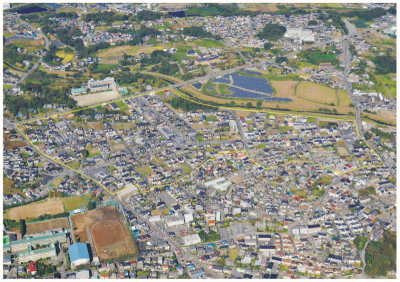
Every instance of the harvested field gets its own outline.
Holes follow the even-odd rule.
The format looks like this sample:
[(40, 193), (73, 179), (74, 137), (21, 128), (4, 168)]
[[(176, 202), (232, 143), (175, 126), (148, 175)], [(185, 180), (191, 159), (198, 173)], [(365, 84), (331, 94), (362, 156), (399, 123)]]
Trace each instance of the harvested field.
[(34, 203), (23, 206), (18, 207), (10, 209), (10, 219), (15, 220), (24, 219), (27, 217), (39, 217), (40, 215), (47, 214), (58, 214), (64, 212), (64, 209), (63, 204), (61, 200), (56, 200), (54, 201), (47, 201), (39, 203)]
[(105, 129), (105, 126), (100, 123), (90, 123), (91, 127), (96, 131), (103, 130)]
[(39, 222), (29, 223), (26, 224), (27, 228), (27, 235), (32, 234), (40, 232), (43, 232), (47, 230), (59, 228), (63, 228), (68, 229), (69, 227), (69, 223), (68, 218), (63, 217), (65, 218), (60, 218), (43, 221)]
[(129, 254), (133, 256), (138, 255), (138, 250), (132, 234), (128, 231), (122, 214), (119, 214), (119, 210), (112, 206), (107, 206), (81, 214), (78, 214), (71, 217), (73, 222), (73, 227), (76, 228), (75, 234), (77, 235), (81, 242), (88, 242), (88, 236), (86, 226), (89, 228), (93, 242), (96, 255), (102, 260), (124, 256)]
[(3, 149), (8, 150), (21, 147), (27, 146), (28, 145), (24, 142), (22, 141), (7, 141), (3, 143), (5, 148)]
[(270, 81), (271, 85), (276, 91), (276, 93), (275, 97), (290, 98), (292, 99), (296, 94), (295, 91), (296, 85), (300, 84), (299, 83), (298, 81)]
[(116, 152), (119, 151), (123, 150), (127, 147), (123, 144), (116, 144), (118, 145), (111, 146), (112, 151)]
[(325, 86), (309, 82), (302, 82), (297, 86), (296, 95), (297, 97), (323, 104), (327, 103), (328, 104), (334, 103), (337, 106), (338, 98), (336, 94), (336, 90)]
[(119, 94), (118, 90), (115, 89), (111, 91), (102, 92), (91, 94), (75, 96), (73, 98), (77, 103), (79, 106), (86, 106), (94, 104), (108, 101), (120, 98), (122, 98), (123, 97)]
[(339, 155), (342, 156), (349, 156), (349, 154), (346, 148), (344, 147), (337, 147)]

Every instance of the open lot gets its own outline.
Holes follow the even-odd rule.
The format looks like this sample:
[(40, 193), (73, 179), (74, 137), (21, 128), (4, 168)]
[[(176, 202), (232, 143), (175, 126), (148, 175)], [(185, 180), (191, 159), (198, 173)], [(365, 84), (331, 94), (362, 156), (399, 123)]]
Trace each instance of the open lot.
[(349, 156), (349, 154), (346, 148), (344, 147), (337, 147), (339, 155), (342, 156)]
[(70, 227), (69, 224), (68, 218), (64, 217), (65, 218), (58, 218), (44, 221), (31, 223), (27, 223), (27, 235), (42, 232), (53, 229), (59, 228), (63, 228), (67, 229)]
[(109, 91), (96, 93), (84, 95), (74, 96), (73, 99), (78, 102), (76, 103), (80, 106), (86, 106), (107, 101), (117, 99), (122, 97), (116, 89), (111, 90), (113, 91)]
[(118, 209), (113, 206), (106, 206), (108, 207), (103, 207), (80, 214), (75, 215), (71, 217), (73, 222), (73, 227), (76, 228), (75, 233), (79, 239), (80, 242), (85, 242), (89, 241), (86, 226), (89, 228), (96, 254), (102, 259), (108, 259), (115, 258), (131, 254), (133, 256), (138, 255), (138, 250), (132, 234), (128, 232), (122, 213), (121, 215)]
[(58, 214), (64, 212), (63, 202), (60, 200), (49, 200), (47, 201), (38, 203), (34, 203), (10, 209), (10, 219), (15, 220), (24, 219), (27, 217), (39, 217), (40, 215), (47, 214)]
[(4, 149), (7, 150), (8, 150), (21, 147), (27, 146), (27, 144), (25, 142), (21, 141), (8, 141), (4, 142)]
[(338, 99), (336, 94), (336, 90), (319, 84), (308, 82), (301, 82), (297, 87), (296, 92), (296, 96), (300, 98), (303, 98), (307, 100), (316, 101), (314, 102), (325, 104), (325, 103), (329, 104), (333, 103), (333, 104), (337, 105)]

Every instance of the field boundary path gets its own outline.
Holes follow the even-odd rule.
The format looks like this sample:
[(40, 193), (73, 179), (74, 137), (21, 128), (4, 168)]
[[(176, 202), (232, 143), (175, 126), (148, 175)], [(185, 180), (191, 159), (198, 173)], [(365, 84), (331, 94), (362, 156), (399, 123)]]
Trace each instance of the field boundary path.
[[(180, 178), (175, 180), (171, 183), (152, 187), (149, 189), (161, 188), (177, 182), (189, 176), (211, 161), (216, 160), (219, 156), (221, 154), (240, 152), (245, 153), (252, 162), (267, 170), (275, 168), (288, 163), (297, 162), (311, 163), (329, 170), (333, 171), (339, 175), (343, 175), (352, 172), (366, 168), (370, 168), (385, 167), (385, 164), (381, 158), (364, 138), (360, 135), (357, 122), (354, 120), (313, 116), (309, 116), (298, 114), (295, 115), (300, 116), (317, 118), (342, 121), (353, 122), (355, 125), (356, 131), (358, 135), (378, 158), (383, 165), (368, 165), (357, 168), (341, 173), (311, 161), (297, 160), (292, 160), (288, 162), (274, 166), (268, 168), (257, 163), (255, 160), (248, 156), (247, 151), (239, 151), (219, 152), (216, 158), (210, 159), (188, 174)], [(17, 124), (16, 128), (33, 147), (46, 157), (59, 164), (67, 168), (92, 180), (106, 190), (111, 196), (136, 186), (141, 191), (140, 185), (136, 184), (113, 193), (98, 181), (78, 170), (70, 167), (59, 161), (54, 159), (43, 152), (34, 144), (26, 136), (18, 126), (35, 121), (46, 119), (48, 118), (46, 117), (36, 119), (23, 122)], [(285, 113), (267, 110), (247, 109), (223, 106), (217, 106), (193, 100), (180, 93), (169, 88), (168, 90), (180, 97), (194, 103), (217, 108), (218, 109), (235, 110), (254, 112), (263, 112), (273, 114), (283, 114)], [(91, 106), (86, 108), (54, 115), (53, 117), (69, 114), (78, 111), (95, 107)], [(150, 94), (149, 93), (146, 93), (135, 96), (139, 97)], [(119, 100), (122, 101), (130, 98), (124, 98)], [(102, 104), (105, 105), (113, 102), (107, 102)]]

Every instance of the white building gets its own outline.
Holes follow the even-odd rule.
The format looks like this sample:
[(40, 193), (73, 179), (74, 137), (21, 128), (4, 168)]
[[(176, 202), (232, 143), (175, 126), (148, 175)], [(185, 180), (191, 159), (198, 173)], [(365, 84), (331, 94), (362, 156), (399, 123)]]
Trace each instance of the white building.
[(199, 235), (197, 234), (192, 234), (194, 235), (190, 235), (182, 237), (182, 244), (185, 246), (187, 246), (201, 243), (201, 239)]

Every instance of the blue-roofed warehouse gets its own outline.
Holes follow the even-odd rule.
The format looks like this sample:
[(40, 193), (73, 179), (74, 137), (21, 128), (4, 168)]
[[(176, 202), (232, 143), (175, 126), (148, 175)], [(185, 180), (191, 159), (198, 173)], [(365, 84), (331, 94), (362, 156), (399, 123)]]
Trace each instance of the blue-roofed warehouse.
[(90, 259), (88, 249), (86, 243), (75, 243), (77, 244), (70, 245), (68, 248), (71, 264), (72, 268), (76, 267), (80, 265), (88, 264), (90, 263)]

